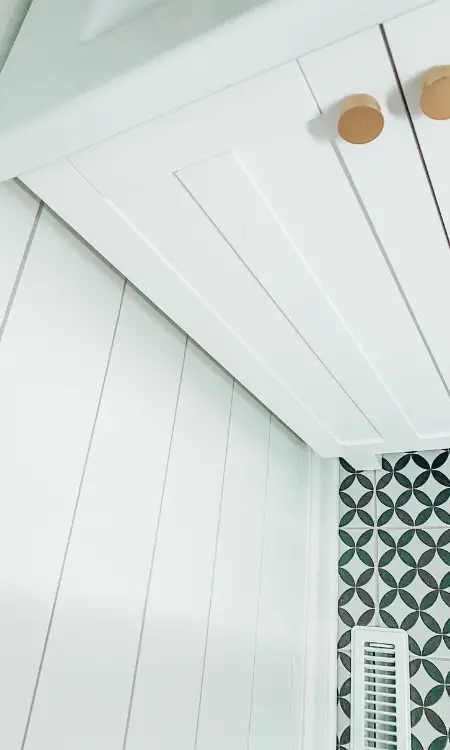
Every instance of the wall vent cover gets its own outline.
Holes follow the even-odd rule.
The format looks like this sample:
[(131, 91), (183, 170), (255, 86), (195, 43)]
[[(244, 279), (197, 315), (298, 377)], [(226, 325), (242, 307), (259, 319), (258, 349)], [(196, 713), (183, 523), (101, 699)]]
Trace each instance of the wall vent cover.
[(355, 627), (352, 632), (352, 704), (351, 727), (351, 750), (411, 750), (411, 741), (409, 687), (408, 637), (406, 631), (373, 627)]

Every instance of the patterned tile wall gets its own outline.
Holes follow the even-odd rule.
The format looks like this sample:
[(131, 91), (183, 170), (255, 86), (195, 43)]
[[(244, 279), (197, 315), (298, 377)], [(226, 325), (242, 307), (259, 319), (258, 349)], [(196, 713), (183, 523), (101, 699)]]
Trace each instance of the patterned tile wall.
[(450, 738), (450, 450), (390, 455), (383, 458), (381, 471), (357, 472), (345, 461), (341, 459), (340, 478), (340, 518), (338, 684), (338, 728), (337, 747), (341, 750), (350, 750), (351, 628), (355, 625), (373, 625), (405, 629), (408, 633), (410, 650), (412, 750), (449, 750)]

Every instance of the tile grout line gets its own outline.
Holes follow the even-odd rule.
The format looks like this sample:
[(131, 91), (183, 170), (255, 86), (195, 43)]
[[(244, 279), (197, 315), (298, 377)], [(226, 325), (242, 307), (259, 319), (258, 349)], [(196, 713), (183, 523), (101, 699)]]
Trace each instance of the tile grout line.
[(346, 530), (366, 530), (371, 528), (388, 531), (390, 530), (395, 531), (421, 530), (442, 531), (450, 529), (450, 524), (435, 525), (431, 526), (427, 524), (410, 526), (406, 525), (399, 525), (393, 526), (387, 525), (379, 526), (374, 523), (373, 527), (368, 525), (360, 526), (355, 526), (347, 525), (339, 528), (339, 530), (345, 531)]
[(189, 337), (185, 333), (185, 341), (184, 350), (181, 368), (171, 432), (168, 449), (166, 464), (161, 492), (161, 496), (155, 532), (155, 537), (150, 562), (142, 613), (136, 656), (127, 714), (125, 725), (122, 750), (126, 750), (127, 744), (138, 671), (143, 641), (144, 631), (149, 599), (152, 575), (161, 520), (162, 510), (166, 486), (174, 435), (182, 385), (185, 367)]
[(107, 380), (119, 323), (127, 284), (127, 280), (124, 277), (122, 291), (109, 351), (104, 374), (90, 436), (85, 457), (70, 525), (59, 575), (46, 634), (40, 660), (28, 714), (20, 750), (24, 750), (26, 744), (39, 685), (52, 628), (58, 600), (68, 556), (72, 536), (75, 525), (77, 513), (84, 483), (102, 402), (105, 387)]
[(199, 730), (202, 705), (204, 681), (209, 640), (209, 636), (212, 608), (217, 561), (222, 515), (225, 480), (227, 467), (231, 428), (232, 415), (236, 382), (233, 378), (232, 386), (226, 443), (220, 497), (219, 512), (217, 525), (212, 573), (210, 589), (209, 606), (208, 610), (206, 636), (202, 664), (202, 670), (198, 705), (196, 727), (194, 745), (194, 750), (197, 748)]
[[(376, 471), (374, 471), (374, 499), (373, 528), (376, 535), (375, 543), (376, 576), (375, 583), (375, 599), (377, 616), (374, 623), (378, 627), (383, 627), (380, 616), (380, 585), (381, 581), (379, 573), (380, 545), (379, 533), (382, 529), (387, 532), (399, 532), (404, 533), (411, 530), (415, 531), (422, 530), (426, 532), (438, 532), (442, 534), (450, 529), (450, 524), (429, 525), (423, 524), (409, 526), (403, 523), (379, 526), (378, 521), (378, 501), (376, 489)], [(420, 655), (419, 657), (408, 649), (408, 664), (412, 664), (418, 658), (422, 663), (426, 661), (438, 668), (444, 675), (450, 666), (450, 656), (433, 654), (427, 657)], [(341, 655), (347, 659), (351, 659), (351, 646), (346, 647), (337, 649), (338, 666), (342, 671)], [(352, 531), (360, 533), (369, 528), (367, 524), (360, 524), (356, 526), (349, 525), (344, 527), (338, 526), (338, 534), (341, 529), (346, 530), (351, 534)], [(341, 711), (341, 718), (343, 722), (342, 727), (338, 717), (337, 728), (337, 734), (339, 738), (339, 728), (350, 726), (350, 720), (342, 714), (342, 709), (337, 709)], [(338, 692), (344, 683), (344, 678), (347, 679), (349, 675), (342, 672), (338, 682)], [(445, 716), (438, 707), (438, 718)], [(341, 511), (338, 518), (341, 519)]]
[(0, 342), (2, 340), (9, 318), (22, 278), (36, 233), (43, 210), (44, 204), (42, 200), (38, 206), (36, 213), (24, 250), (16, 275), (14, 282), (8, 301), (3, 318), (0, 324)]

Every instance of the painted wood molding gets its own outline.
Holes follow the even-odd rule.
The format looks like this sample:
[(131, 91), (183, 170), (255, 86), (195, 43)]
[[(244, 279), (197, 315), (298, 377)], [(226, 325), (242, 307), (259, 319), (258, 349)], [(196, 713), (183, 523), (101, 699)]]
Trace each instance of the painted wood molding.
[(158, 3), (125, 23), (116, 25), (98, 36), (89, 37), (89, 20), (92, 12), (91, 0), (41, 0), (32, 5), (0, 78), (0, 181), (16, 176), (96, 143), (151, 119), (338, 40), (423, 5), (427, 0), (371, 0), (362, 4), (357, 0), (340, 0), (338, 11), (332, 0), (299, 2), (295, 0), (250, 0), (228, 3), (205, 0), (183, 0), (183, 8), (174, 13), (172, 3)]
[(302, 739), (297, 747), (330, 750), (335, 747), (337, 670), (336, 648), (338, 628), (337, 604), (338, 592), (337, 564), (338, 558), (338, 504), (339, 464), (337, 459), (322, 460), (311, 450), (310, 459), (310, 542), (308, 572), (307, 623), (304, 706), (303, 717)]

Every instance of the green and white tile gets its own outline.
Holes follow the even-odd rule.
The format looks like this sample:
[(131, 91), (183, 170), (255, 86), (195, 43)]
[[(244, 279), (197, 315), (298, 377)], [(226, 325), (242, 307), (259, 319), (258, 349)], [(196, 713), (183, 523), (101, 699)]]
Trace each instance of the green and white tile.
[(339, 750), (350, 750), (350, 655), (351, 629), (355, 624), (372, 624), (405, 629), (409, 635), (411, 683), (412, 750), (450, 750), (450, 450), (445, 449), (421, 453), (393, 454), (384, 457), (382, 470), (374, 472), (357, 472), (346, 461), (341, 461), (340, 480), (339, 641), (337, 746)]
[[(410, 690), (411, 724), (412, 750), (446, 750), (450, 740), (450, 661), (433, 661), (425, 659), (413, 659), (410, 664), (411, 679)], [(341, 651), (338, 655), (337, 728), (337, 750), (350, 750), (351, 730), (351, 656)]]
[(374, 471), (369, 471), (365, 472), (361, 471), (357, 471), (343, 459), (340, 460), (340, 487), (339, 491), (340, 499), (340, 527), (374, 527)]
[(390, 627), (406, 629), (410, 638), (410, 650), (413, 654), (428, 657), (450, 657), (450, 552), (448, 548), (450, 544), (450, 529), (409, 529), (405, 531), (397, 529), (380, 529), (378, 542), (379, 601), (380, 624)]
[(375, 569), (375, 533), (373, 529), (353, 529), (348, 528), (339, 530), (340, 542), (339, 575), (339, 599), (338, 603), (339, 621), (339, 636), (338, 649), (350, 649), (351, 630), (354, 625), (368, 625), (373, 623), (375, 615), (375, 598), (376, 592)]
[(340, 652), (338, 655), (337, 676), (338, 680), (337, 705), (337, 750), (349, 750), (350, 744), (351, 699), (351, 659), (348, 654)]
[(449, 450), (443, 450), (420, 453), (395, 454), (382, 457), (382, 471), (376, 471), (376, 506), (377, 524), (384, 527), (445, 526), (450, 524), (450, 465)]
[(411, 698), (411, 714), (412, 750), (445, 750), (450, 742), (450, 661), (433, 661), (425, 659), (417, 659), (410, 662), (411, 680), (410, 692)]

